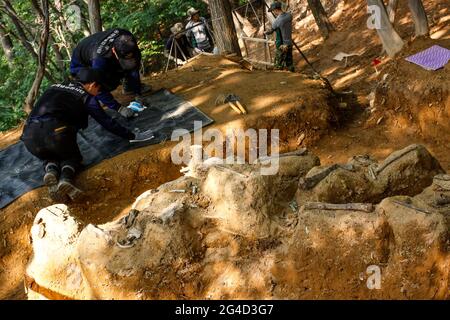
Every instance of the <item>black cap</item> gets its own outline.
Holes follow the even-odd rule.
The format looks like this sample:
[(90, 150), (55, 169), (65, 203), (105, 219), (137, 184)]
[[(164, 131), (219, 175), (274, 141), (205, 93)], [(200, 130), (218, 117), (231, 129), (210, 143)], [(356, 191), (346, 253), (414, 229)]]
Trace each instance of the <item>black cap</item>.
[(83, 84), (91, 83), (95, 82), (101, 85), (103, 84), (102, 77), (101, 73), (97, 70), (90, 68), (84, 68), (80, 69), (76, 76), (76, 80), (82, 83)]
[(272, 3), (269, 10), (267, 11), (271, 12), (276, 9), (280, 9), (281, 11), (282, 7), (282, 4), (279, 2), (275, 2), (273, 3)]
[(119, 63), (124, 70), (134, 70), (138, 69), (139, 65), (139, 61), (137, 53), (139, 49), (135, 40), (132, 35), (120, 35), (114, 42), (114, 47), (117, 55), (119, 59)]

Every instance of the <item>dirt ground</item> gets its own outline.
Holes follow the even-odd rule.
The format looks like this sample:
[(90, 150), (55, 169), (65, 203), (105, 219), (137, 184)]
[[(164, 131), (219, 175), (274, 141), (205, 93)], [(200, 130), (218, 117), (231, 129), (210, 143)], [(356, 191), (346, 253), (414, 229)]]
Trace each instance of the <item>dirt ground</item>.
[[(215, 126), (223, 130), (227, 128), (279, 128), (281, 135), (281, 151), (288, 151), (306, 147), (320, 157), (322, 164), (344, 162), (353, 155), (369, 153), (380, 160), (392, 152), (414, 143), (424, 144), (440, 162), (444, 170), (450, 171), (449, 132), (450, 99), (448, 92), (448, 64), (445, 69), (434, 72), (425, 71), (403, 60), (406, 55), (435, 44), (450, 48), (449, 11), (446, 0), (425, 2), (431, 26), (432, 40), (418, 39), (412, 42), (413, 27), (405, 8), (401, 7), (398, 23), (400, 34), (408, 41), (406, 51), (394, 60), (380, 54), (381, 48), (375, 33), (363, 27), (367, 18), (365, 1), (342, 1), (343, 4), (330, 6), (332, 22), (339, 28), (325, 43), (316, 33), (310, 16), (297, 23), (297, 37), (302, 48), (317, 68), (330, 79), (335, 89), (353, 92), (345, 98), (335, 99), (321, 85), (319, 81), (311, 80), (310, 73), (296, 53), (298, 73), (255, 71), (249, 72), (225, 58), (202, 57), (183, 67), (165, 74), (153, 75), (145, 80), (155, 88), (168, 88), (191, 102), (215, 120)], [(70, 204), (71, 213), (84, 223), (102, 224), (127, 214), (135, 197), (146, 191), (180, 176), (180, 167), (172, 164), (170, 154), (173, 143), (167, 142), (160, 145), (135, 150), (105, 161), (80, 175), (77, 182), (89, 194), (83, 202)], [(0, 211), (0, 299), (24, 299), (23, 274), (31, 254), (29, 232), (35, 215), (42, 208), (52, 204), (45, 189), (41, 188), (28, 193)], [(239, 116), (226, 105), (216, 106), (215, 101), (219, 93), (236, 93), (250, 112), (248, 116)], [(417, 90), (414, 100), (404, 96), (399, 100), (396, 94), (384, 94), (380, 87), (384, 74), (398, 93)], [(20, 127), (0, 135), (0, 149), (17, 141), (21, 131)], [(350, 57), (346, 63), (333, 61), (332, 57), (340, 51), (361, 53), (360, 57)], [(375, 57), (383, 59), (378, 74), (370, 64)], [(440, 113), (438, 130), (426, 119)], [(375, 93), (376, 111), (369, 104), (371, 91)], [(348, 103), (345, 111), (338, 107), (340, 102)], [(411, 87), (412, 80), (423, 87)], [(424, 100), (420, 92), (428, 90)], [(298, 139), (303, 133), (305, 137), (300, 144)]]

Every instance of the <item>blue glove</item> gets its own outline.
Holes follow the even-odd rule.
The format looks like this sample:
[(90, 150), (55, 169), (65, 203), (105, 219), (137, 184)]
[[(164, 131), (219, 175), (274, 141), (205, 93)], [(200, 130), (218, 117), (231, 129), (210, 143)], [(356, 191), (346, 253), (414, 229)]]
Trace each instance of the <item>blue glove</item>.
[(140, 103), (136, 101), (132, 101), (129, 106), (126, 107), (129, 109), (130, 109), (135, 112), (140, 112), (146, 109), (147, 107)]

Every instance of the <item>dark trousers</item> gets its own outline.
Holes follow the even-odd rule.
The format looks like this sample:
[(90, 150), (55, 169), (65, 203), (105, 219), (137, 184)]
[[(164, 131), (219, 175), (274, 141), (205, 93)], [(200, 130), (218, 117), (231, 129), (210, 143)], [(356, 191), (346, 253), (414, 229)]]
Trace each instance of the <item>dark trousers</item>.
[(141, 83), (139, 71), (131, 71), (133, 72), (125, 73), (123, 80), (123, 84), (124, 88), (125, 91), (132, 92), (136, 94), (140, 94), (141, 92)]
[(47, 121), (31, 122), (27, 123), (24, 129), (21, 139), (24, 143), (28, 151), (38, 158), (44, 161), (45, 165), (50, 162), (53, 162), (59, 164), (61, 168), (67, 165), (72, 166), (76, 171), (81, 165), (82, 157), (77, 142), (77, 130), (75, 127), (67, 126), (57, 120), (45, 120)]

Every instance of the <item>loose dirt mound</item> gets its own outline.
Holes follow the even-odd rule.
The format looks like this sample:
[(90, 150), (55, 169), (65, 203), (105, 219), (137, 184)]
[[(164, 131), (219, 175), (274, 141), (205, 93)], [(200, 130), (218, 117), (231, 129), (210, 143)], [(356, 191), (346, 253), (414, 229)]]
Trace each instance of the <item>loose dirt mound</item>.
[[(190, 101), (216, 121), (210, 128), (216, 128), (224, 132), (228, 129), (280, 129), (280, 147), (282, 151), (288, 151), (297, 146), (298, 137), (303, 133), (305, 143), (315, 141), (328, 132), (336, 120), (334, 108), (335, 104), (328, 91), (321, 86), (320, 82), (308, 79), (298, 74), (282, 72), (247, 71), (238, 64), (227, 59), (215, 56), (200, 56), (185, 67), (151, 78), (150, 82), (156, 90), (163, 87), (168, 88)], [(161, 144), (131, 151), (104, 162), (82, 173), (76, 182), (88, 194), (83, 201), (68, 204), (69, 211), (83, 223), (101, 224), (123, 216), (130, 210), (130, 200), (151, 189), (180, 176), (180, 166), (174, 165), (171, 160), (171, 151), (176, 143), (166, 142)], [(0, 211), (0, 297), (17, 298), (23, 297), (23, 287), (22, 283), (24, 270), (31, 254), (31, 247), (29, 241), (29, 232), (35, 215), (39, 210), (52, 204), (46, 189), (42, 188), (26, 194), (10, 205)], [(250, 114), (244, 116), (236, 114), (227, 104), (216, 106), (215, 102), (218, 94), (233, 93), (238, 95)], [(17, 141), (21, 130), (16, 130), (7, 134), (8, 144)], [(127, 99), (117, 92), (118, 99), (125, 103)]]
[[(333, 204), (304, 202), (296, 204), (293, 200), (296, 182), (305, 176), (308, 170), (318, 163), (313, 154), (303, 152), (281, 158), (279, 174), (264, 178), (257, 168), (243, 164), (238, 172), (236, 166), (212, 165), (197, 177), (185, 176), (149, 191), (138, 198), (129, 214), (114, 222), (98, 225), (90, 224), (83, 228), (72, 216), (66, 206), (58, 205), (41, 210), (35, 218), (32, 233), (34, 256), (27, 270), (27, 281), (31, 298), (45, 297), (63, 299), (167, 299), (241, 298), (245, 299), (364, 298), (428, 298), (443, 299), (448, 298), (450, 256), (449, 251), (449, 231), (450, 175), (437, 175), (432, 186), (416, 197), (397, 196), (384, 199), (378, 206), (355, 204), (340, 207)], [(404, 176), (411, 166), (394, 165), (400, 176)], [(407, 184), (412, 188), (414, 181), (393, 181), (393, 184)], [(415, 167), (426, 176), (427, 168)], [(435, 201), (449, 196), (449, 201)], [(279, 196), (267, 198), (267, 194)], [(373, 274), (380, 271), (379, 278)]]
[[(204, 112), (208, 113), (218, 124), (227, 122), (227, 126), (220, 126), (221, 130), (233, 128), (240, 129), (254, 128), (279, 129), (281, 144), (285, 146), (290, 145), (295, 145), (300, 134), (305, 134), (304, 143), (312, 143), (328, 132), (332, 125), (338, 122), (336, 111), (338, 103), (320, 81), (310, 79), (300, 74), (273, 71), (269, 72), (260, 70), (248, 71), (235, 62), (217, 56), (203, 55), (177, 70), (154, 77), (150, 81), (154, 88), (172, 88), (173, 92), (180, 94), (190, 100)], [(232, 93), (240, 97), (240, 101), (248, 110), (248, 115), (243, 117), (235, 112), (226, 104), (215, 106), (218, 95)]]
[(408, 56), (426, 49), (434, 45), (440, 45), (446, 48), (450, 48), (450, 40), (415, 39), (406, 50), (402, 51), (401, 55), (393, 61), (389, 62), (380, 76), (381, 81), (376, 86), (374, 104), (374, 116), (368, 121), (369, 125), (375, 125), (381, 117), (395, 130), (422, 136), (426, 139), (440, 143), (449, 143), (450, 121), (450, 63), (442, 69), (435, 71), (428, 71), (403, 59)]

